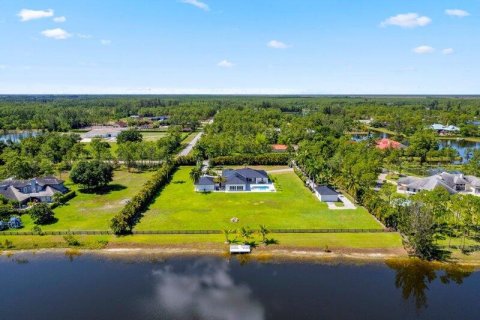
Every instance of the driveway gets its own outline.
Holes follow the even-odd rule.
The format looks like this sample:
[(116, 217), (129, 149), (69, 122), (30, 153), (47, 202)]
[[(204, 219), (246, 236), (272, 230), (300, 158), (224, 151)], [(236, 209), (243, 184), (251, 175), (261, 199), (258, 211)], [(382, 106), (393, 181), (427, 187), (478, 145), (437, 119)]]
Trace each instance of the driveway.
[(346, 197), (343, 195), (341, 194), (338, 196), (340, 201), (343, 202), (344, 206), (342, 207), (336, 206), (336, 204), (332, 202), (327, 202), (328, 208), (332, 210), (352, 210), (356, 209), (355, 205)]
[(199, 132), (192, 140), (183, 150), (178, 153), (178, 156), (187, 156), (192, 150), (200, 139), (203, 133), (204, 132)]

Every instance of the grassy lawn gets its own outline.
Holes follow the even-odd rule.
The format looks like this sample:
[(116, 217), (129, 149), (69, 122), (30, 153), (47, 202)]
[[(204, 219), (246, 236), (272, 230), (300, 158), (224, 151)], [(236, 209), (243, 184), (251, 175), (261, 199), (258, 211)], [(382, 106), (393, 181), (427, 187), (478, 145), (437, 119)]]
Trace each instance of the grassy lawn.
[[(340, 234), (271, 234), (267, 237), (277, 240), (279, 246), (284, 247), (300, 248), (323, 249), (327, 246), (331, 249), (352, 248), (376, 248), (380, 249), (401, 248), (402, 244), (398, 233), (384, 233), (378, 234), (374, 233), (354, 234), (338, 233)], [(218, 247), (223, 247), (225, 239), (223, 235), (138, 235), (118, 237), (107, 235), (103, 235), (87, 236), (79, 235), (74, 237), (80, 242), (79, 248), (99, 249), (108, 246), (128, 247), (135, 246), (141, 247), (146, 246), (185, 246), (193, 248)], [(5, 240), (10, 240), (13, 246), (11, 249), (19, 250), (24, 249), (47, 248), (64, 248), (68, 247), (66, 242), (63, 236), (2, 236), (0, 233), (0, 250), (5, 249)], [(258, 235), (255, 235), (256, 242), (259, 243), (261, 239)], [(272, 244), (271, 249), (277, 246)]]
[[(102, 194), (88, 194), (77, 191), (77, 196), (69, 201), (66, 205), (58, 207), (54, 211), (58, 221), (52, 225), (41, 226), (42, 230), (109, 230), (110, 219), (125, 205), (124, 201), (133, 197), (138, 191), (141, 186), (152, 176), (153, 172), (139, 173), (130, 173), (124, 170), (114, 172), (114, 180), (111, 184), (109, 190)], [(28, 215), (23, 215), (22, 220), (25, 231), (29, 231), (35, 226)], [(73, 190), (77, 190), (77, 186), (67, 181), (66, 186)]]
[[(382, 228), (365, 209), (361, 208), (354, 210), (329, 210), (326, 204), (321, 202), (304, 186), (302, 182), (293, 172), (277, 173), (272, 175), (276, 181), (277, 193), (196, 193), (192, 182), (189, 177), (190, 167), (181, 167), (175, 174), (171, 182), (154, 201), (135, 230), (163, 230), (186, 229), (192, 230), (213, 229), (235, 229), (246, 225), (257, 229), (259, 224), (263, 224), (270, 228), (359, 228), (378, 229)], [(229, 221), (233, 217), (239, 218), (239, 223), (233, 223)]]
[(149, 132), (143, 131), (141, 133), (143, 137), (143, 141), (157, 141), (157, 140), (166, 136), (167, 136), (167, 132)]

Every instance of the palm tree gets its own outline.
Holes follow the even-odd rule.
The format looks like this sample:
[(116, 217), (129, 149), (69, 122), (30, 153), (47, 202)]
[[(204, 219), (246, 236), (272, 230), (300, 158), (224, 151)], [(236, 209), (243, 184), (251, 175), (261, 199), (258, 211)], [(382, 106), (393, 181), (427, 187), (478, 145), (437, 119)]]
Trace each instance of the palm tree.
[(224, 228), (223, 233), (225, 237), (225, 243), (230, 245), (231, 241), (229, 238), (230, 235), (235, 233), (237, 231), (235, 230), (225, 229)]
[(240, 235), (243, 239), (244, 238), (245, 243), (250, 239), (253, 232), (248, 228), (244, 227), (243, 226), (240, 230)]
[(202, 174), (201, 168), (199, 168), (198, 166), (193, 168), (192, 169), (190, 172), (190, 176), (191, 180), (195, 183), (199, 180)]
[(221, 175), (218, 175), (220, 176), (216, 176), (214, 179), (214, 182), (219, 184), (220, 188), (221, 186), (223, 185), (221, 184), (226, 182), (226, 177), (225, 177)]
[(260, 226), (259, 233), (261, 234), (262, 238), (262, 243), (265, 244), (266, 244), (267, 240), (266, 238), (267, 234), (271, 233), (270, 232), (265, 225), (260, 225), (259, 228)]

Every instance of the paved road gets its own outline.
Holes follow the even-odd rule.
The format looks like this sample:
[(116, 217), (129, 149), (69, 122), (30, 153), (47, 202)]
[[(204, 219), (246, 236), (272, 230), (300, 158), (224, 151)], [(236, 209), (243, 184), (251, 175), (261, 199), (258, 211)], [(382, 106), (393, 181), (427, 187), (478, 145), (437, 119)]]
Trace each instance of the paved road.
[(199, 132), (194, 138), (183, 150), (178, 153), (178, 156), (187, 156), (192, 150), (200, 139), (203, 133), (204, 132)]

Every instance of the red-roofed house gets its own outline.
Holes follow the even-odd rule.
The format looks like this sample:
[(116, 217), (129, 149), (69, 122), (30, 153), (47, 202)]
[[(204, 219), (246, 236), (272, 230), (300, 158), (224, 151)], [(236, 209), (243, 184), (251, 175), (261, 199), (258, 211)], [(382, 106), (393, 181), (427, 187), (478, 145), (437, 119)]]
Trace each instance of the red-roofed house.
[(390, 149), (401, 149), (406, 147), (406, 146), (396, 141), (390, 139), (384, 138), (379, 140), (378, 139), (376, 146), (379, 149), (383, 150)]
[(283, 144), (276, 144), (272, 145), (272, 151), (275, 152), (287, 152), (288, 148), (288, 146)]

